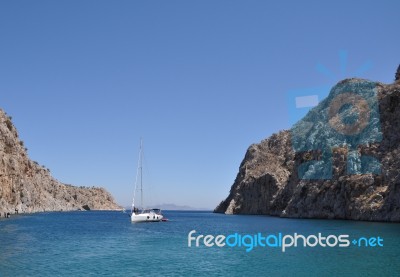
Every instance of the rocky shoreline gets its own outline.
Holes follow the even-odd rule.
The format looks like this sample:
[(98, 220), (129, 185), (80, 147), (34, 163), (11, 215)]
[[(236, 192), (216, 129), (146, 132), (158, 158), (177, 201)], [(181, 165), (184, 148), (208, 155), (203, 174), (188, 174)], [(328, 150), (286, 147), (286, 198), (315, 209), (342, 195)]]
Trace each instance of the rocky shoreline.
[[(290, 130), (282, 131), (248, 148), (228, 197), (217, 206), (214, 212), (229, 214), (262, 214), (282, 217), (305, 218), (340, 219), (375, 221), (400, 222), (400, 83), (397, 72), (395, 83), (390, 85), (358, 79), (348, 79), (340, 82), (332, 89), (328, 98), (320, 103)], [(352, 124), (335, 125), (340, 119), (328, 116), (334, 100), (339, 99), (339, 88), (344, 88), (350, 91), (359, 89), (367, 84), (372, 85), (373, 93), (358, 101), (361, 115), (363, 107), (370, 110), (362, 116), (369, 121), (358, 129), (345, 129)], [(328, 135), (336, 131), (343, 134), (335, 136)], [(353, 135), (357, 131), (359, 135)]]
[(93, 187), (77, 187), (60, 182), (51, 176), (50, 170), (29, 159), (28, 154), (23, 142), (19, 138), (18, 133), (12, 122), (12, 118), (0, 109), (0, 218), (8, 214), (59, 211), (94, 210), (120, 210), (122, 209), (114, 200), (111, 194), (103, 188)]

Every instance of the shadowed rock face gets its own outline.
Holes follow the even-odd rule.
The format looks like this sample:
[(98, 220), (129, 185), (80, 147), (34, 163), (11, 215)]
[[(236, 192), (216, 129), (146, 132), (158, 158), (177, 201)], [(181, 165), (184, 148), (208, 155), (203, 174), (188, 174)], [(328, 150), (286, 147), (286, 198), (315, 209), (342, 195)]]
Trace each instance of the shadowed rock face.
[[(335, 132), (331, 127), (334, 117), (329, 118), (330, 101), (336, 96), (338, 87), (343, 86), (356, 87), (368, 80), (350, 79), (341, 82), (333, 88), (327, 99), (323, 101), (290, 130), (277, 133), (257, 144), (250, 145), (228, 196), (213, 212), (231, 214), (261, 214), (285, 217), (343, 219), (400, 222), (400, 84), (385, 85), (380, 83), (374, 83), (376, 103), (376, 113), (368, 112), (368, 124), (362, 127), (367, 131), (355, 137), (352, 133), (342, 136), (331, 136), (330, 132)], [(367, 156), (376, 163), (368, 162), (354, 162), (354, 152), (356, 157)], [(321, 172), (330, 178), (319, 178), (315, 173)], [(345, 129), (335, 126), (336, 129), (344, 133)], [(329, 149), (329, 159), (324, 158)], [(367, 97), (366, 101), (370, 104), (371, 99)]]
[(4, 111), (0, 109), (0, 216), (3, 217), (4, 213), (11, 212), (28, 213), (46, 211), (65, 211), (90, 209), (91, 210), (115, 210), (120, 208), (115, 202), (110, 194), (105, 189), (93, 187), (89, 188), (85, 187), (76, 187), (62, 183), (53, 178), (48, 169), (29, 159), (25, 148), (22, 141), (19, 139), (17, 131), (11, 121), (11, 118), (6, 115)]
[(395, 77), (395, 81), (400, 81), (400, 64), (399, 66), (396, 73)]

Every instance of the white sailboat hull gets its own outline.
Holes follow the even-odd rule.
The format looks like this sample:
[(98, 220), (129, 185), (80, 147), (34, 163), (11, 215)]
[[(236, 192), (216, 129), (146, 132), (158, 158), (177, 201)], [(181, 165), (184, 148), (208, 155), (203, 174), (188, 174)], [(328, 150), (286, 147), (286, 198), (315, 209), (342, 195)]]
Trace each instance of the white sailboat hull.
[(131, 216), (131, 221), (134, 222), (158, 222), (162, 220), (163, 219), (163, 215), (154, 213), (155, 212), (151, 212), (149, 213), (137, 213), (136, 215), (134, 212)]

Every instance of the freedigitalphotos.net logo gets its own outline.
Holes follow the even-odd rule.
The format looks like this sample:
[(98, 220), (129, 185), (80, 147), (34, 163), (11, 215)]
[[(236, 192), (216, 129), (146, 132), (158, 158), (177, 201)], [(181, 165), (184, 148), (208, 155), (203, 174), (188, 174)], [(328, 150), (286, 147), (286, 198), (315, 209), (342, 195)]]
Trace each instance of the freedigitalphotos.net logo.
[(256, 248), (277, 248), (284, 252), (289, 248), (304, 247), (312, 248), (316, 246), (330, 248), (339, 247), (344, 248), (352, 246), (360, 248), (369, 247), (383, 247), (383, 238), (379, 237), (364, 237), (352, 238), (351, 240), (349, 234), (342, 234), (338, 235), (330, 234), (328, 235), (320, 233), (308, 235), (302, 235), (297, 233), (291, 234), (285, 234), (280, 233), (274, 234), (265, 234), (261, 233), (251, 234), (243, 234), (235, 233), (227, 235), (213, 235), (209, 234), (205, 235), (202, 234), (196, 235), (196, 230), (193, 230), (188, 233), (188, 247), (198, 247), (202, 246), (209, 247), (217, 247), (244, 248), (246, 252), (250, 252)]
[[(320, 88), (298, 90), (289, 92), (289, 108), (291, 121), (305, 112), (305, 116), (291, 128), (292, 147), (296, 153), (303, 153), (306, 158), (297, 168), (299, 179), (331, 179), (333, 167), (333, 148), (347, 148), (347, 167), (346, 174), (364, 174), (368, 173), (381, 174), (381, 164), (375, 157), (364, 155), (358, 150), (360, 146), (382, 141), (379, 114), (379, 108), (377, 96), (376, 83), (359, 79), (350, 79), (333, 87), (328, 97), (319, 103), (319, 100), (328, 89)], [(342, 75), (345, 73), (347, 56), (344, 51), (340, 53)], [(331, 75), (326, 67), (320, 65), (316, 68), (326, 75)], [(371, 63), (366, 63), (361, 69), (366, 70)]]

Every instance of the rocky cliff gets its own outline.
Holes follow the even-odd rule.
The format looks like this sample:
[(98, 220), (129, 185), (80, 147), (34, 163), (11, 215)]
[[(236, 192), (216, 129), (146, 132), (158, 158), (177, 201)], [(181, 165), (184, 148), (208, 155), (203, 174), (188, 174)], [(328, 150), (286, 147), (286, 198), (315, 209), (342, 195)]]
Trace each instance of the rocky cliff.
[(115, 202), (110, 194), (105, 189), (93, 187), (89, 188), (85, 187), (76, 187), (61, 183), (52, 177), (49, 170), (35, 162), (30, 160), (23, 142), (19, 139), (17, 131), (10, 118), (4, 111), (0, 109), (0, 216), (3, 217), (5, 213), (13, 213), (17, 211), (21, 213), (26, 213), (46, 211), (95, 210), (112, 210), (121, 209)]
[(343, 219), (400, 222), (400, 84), (398, 80), (393, 84), (387, 85), (359, 79), (348, 79), (338, 83), (331, 91), (328, 97), (312, 110), (290, 130), (280, 132), (248, 148), (228, 197), (218, 205), (214, 212), (230, 214), (261, 214), (285, 217)]

